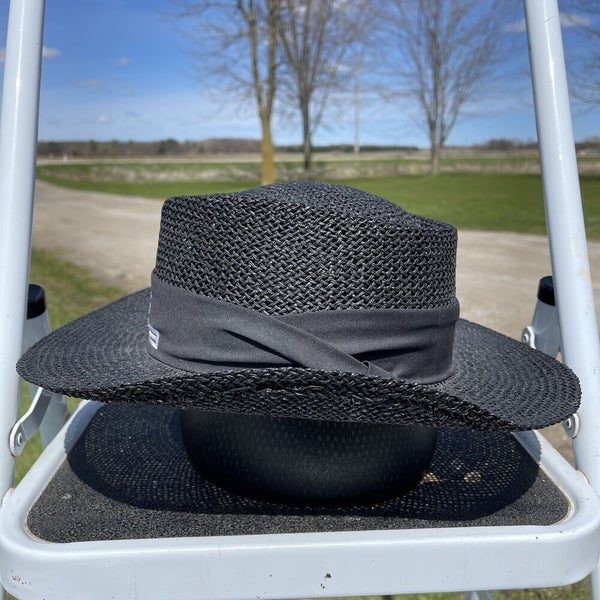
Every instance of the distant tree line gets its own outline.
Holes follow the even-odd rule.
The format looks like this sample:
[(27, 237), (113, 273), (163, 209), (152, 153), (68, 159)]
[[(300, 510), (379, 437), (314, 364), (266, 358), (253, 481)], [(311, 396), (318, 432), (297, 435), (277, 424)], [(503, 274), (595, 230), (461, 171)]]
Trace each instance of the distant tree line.
[[(221, 138), (198, 141), (180, 141), (170, 138), (168, 139), (142, 142), (113, 140), (109, 141), (38, 141), (38, 156), (57, 159), (84, 158), (187, 156), (196, 156), (220, 154), (259, 154), (261, 150), (261, 140), (241, 138)], [(528, 151), (537, 152), (537, 143), (533, 141), (525, 141), (503, 138), (492, 138), (482, 143), (467, 147), (455, 147), (447, 148), (457, 151), (468, 149), (481, 152), (511, 152)], [(364, 145), (360, 148), (362, 153), (377, 152), (391, 152), (413, 154), (421, 151), (419, 147), (398, 145)], [(342, 153), (353, 154), (354, 146), (349, 144), (333, 144), (312, 147), (313, 153)], [(590, 137), (576, 144), (577, 150), (600, 150), (600, 137)], [(274, 148), (278, 154), (294, 153), (302, 155), (304, 148), (302, 144), (279, 145)]]
[(524, 142), (517, 140), (502, 138), (493, 138), (485, 142), (476, 146), (476, 148), (484, 150), (497, 151), (527, 150), (537, 150), (537, 143), (533, 141), (529, 142)]
[[(532, 151), (537, 152), (538, 148), (537, 142), (533, 141), (525, 141), (501, 138), (494, 138), (472, 147), (476, 150), (506, 152), (515, 151)], [(577, 151), (588, 150), (598, 150), (600, 147), (600, 137), (594, 136), (586, 139), (575, 144)]]
[[(119, 157), (182, 156), (197, 156), (213, 154), (256, 154), (261, 152), (261, 140), (241, 138), (221, 138), (198, 141), (179, 141), (172, 138), (162, 140), (141, 142), (137, 141), (122, 141), (118, 140), (102, 141), (91, 140), (87, 141), (40, 141), (37, 148), (38, 156), (54, 158)], [(418, 147), (393, 145), (389, 146), (373, 145), (365, 145), (360, 149), (364, 152), (414, 152), (419, 151)], [(352, 153), (355, 149), (349, 144), (314, 146), (313, 151), (317, 153), (331, 152)], [(303, 153), (303, 145), (282, 145), (275, 148), (278, 153)]]
[(87, 141), (39, 141), (38, 146), (38, 155), (48, 157), (72, 157), (153, 156), (194, 155), (228, 153), (256, 153), (260, 151), (260, 140), (224, 138), (195, 141), (179, 141), (172, 138), (154, 141), (122, 141), (118, 140), (102, 141), (91, 140)]

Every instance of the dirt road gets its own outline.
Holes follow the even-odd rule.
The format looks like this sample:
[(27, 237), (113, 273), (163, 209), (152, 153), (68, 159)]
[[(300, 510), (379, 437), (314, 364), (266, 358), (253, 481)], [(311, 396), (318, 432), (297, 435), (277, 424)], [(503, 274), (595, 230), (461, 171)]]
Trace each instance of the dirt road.
[[(36, 201), (34, 217), (33, 243), (35, 247), (52, 250), (71, 261), (89, 268), (101, 279), (131, 291), (146, 287), (154, 264), (162, 202), (143, 198), (66, 190), (39, 181), (36, 186)], [(460, 231), (457, 272), (457, 294), (461, 304), (461, 316), (477, 322), (516, 338), (531, 318), (539, 278), (551, 272), (546, 238), (542, 236), (492, 232)], [(591, 242), (589, 250), (595, 297), (600, 300), (600, 242)], [(568, 446), (560, 430), (555, 430), (554, 441), (560, 443), (564, 452), (568, 453)]]
[(33, 231), (33, 247), (53, 250), (70, 261), (91, 269), (100, 279), (117, 285), (128, 291), (134, 291), (148, 286), (150, 273), (154, 265), (160, 218), (161, 202), (144, 198), (75, 191), (57, 187), (38, 181), (36, 185)]

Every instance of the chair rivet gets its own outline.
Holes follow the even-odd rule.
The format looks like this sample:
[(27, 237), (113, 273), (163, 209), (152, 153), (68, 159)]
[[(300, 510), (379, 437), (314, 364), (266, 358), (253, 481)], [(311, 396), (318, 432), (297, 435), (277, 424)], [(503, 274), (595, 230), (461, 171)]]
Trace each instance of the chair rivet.
[(562, 424), (565, 431), (570, 438), (575, 438), (578, 434), (580, 426), (580, 421), (578, 416), (579, 415), (575, 414), (565, 420)]

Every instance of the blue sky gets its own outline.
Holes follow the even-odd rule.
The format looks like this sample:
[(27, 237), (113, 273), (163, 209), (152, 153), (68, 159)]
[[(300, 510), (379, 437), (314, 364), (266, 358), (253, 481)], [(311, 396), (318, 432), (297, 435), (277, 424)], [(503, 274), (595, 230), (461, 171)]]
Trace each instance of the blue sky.
[[(174, 23), (155, 0), (47, 0), (39, 129), (39, 137), (44, 140), (93, 139), (155, 140), (171, 137), (181, 140), (217, 137), (259, 137), (259, 127), (252, 104), (245, 106), (227, 97), (218, 97), (207, 83), (203, 87), (195, 75), (193, 48), (190, 40), (181, 34)], [(448, 144), (471, 144), (498, 137), (535, 140), (535, 124), (532, 110), (525, 37), (521, 16), (517, 11), (502, 33), (515, 52), (496, 80), (457, 124), (450, 137)], [(427, 146), (427, 139), (418, 122), (414, 107), (409, 104), (386, 104), (363, 83), (360, 137), (362, 144), (401, 144)], [(351, 89), (326, 116), (326, 125), (317, 132), (314, 143), (352, 143), (354, 114)], [(568, 55), (580, 54), (586, 50), (582, 33), (587, 24), (586, 20), (570, 13), (563, 16), (564, 43)], [(600, 108), (573, 108), (574, 127), (576, 140), (600, 134)], [(288, 116), (274, 119), (275, 143), (299, 143), (300, 125)], [(0, 5), (0, 48), (5, 45), (8, 4), (6, 0)]]

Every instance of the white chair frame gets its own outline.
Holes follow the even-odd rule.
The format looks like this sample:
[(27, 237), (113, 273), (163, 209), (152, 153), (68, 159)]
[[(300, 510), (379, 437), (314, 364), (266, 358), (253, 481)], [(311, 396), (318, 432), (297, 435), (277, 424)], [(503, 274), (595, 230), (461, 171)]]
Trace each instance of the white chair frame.
[(538, 434), (526, 433), (517, 436), (526, 449), (541, 448), (541, 466), (571, 500), (571, 511), (561, 523), (544, 527), (484, 527), (134, 540), (49, 544), (30, 536), (24, 526), (26, 512), (62, 460), (69, 447), (97, 411), (96, 403), (83, 403), (70, 422), (68, 438), (65, 429), (51, 443), (16, 489), (12, 489), (14, 463), (6, 442), (17, 418), (19, 383), (14, 367), (21, 353), (26, 300), (33, 205), (44, 0), (11, 0), (0, 128), (0, 320), (3, 335), (0, 345), (0, 429), (6, 440), (0, 447), (0, 493), (5, 493), (0, 513), (0, 576), (3, 586), (18, 598), (134, 598), (164, 600), (307, 597), (564, 586), (592, 573), (592, 597), (600, 600), (598, 558), (600, 551), (600, 422), (598, 402), (600, 395), (600, 350), (591, 284), (567, 89), (557, 0), (524, 0), (529, 45), (547, 221), (564, 361), (579, 375), (584, 393), (574, 443), (578, 471), (574, 470)]

